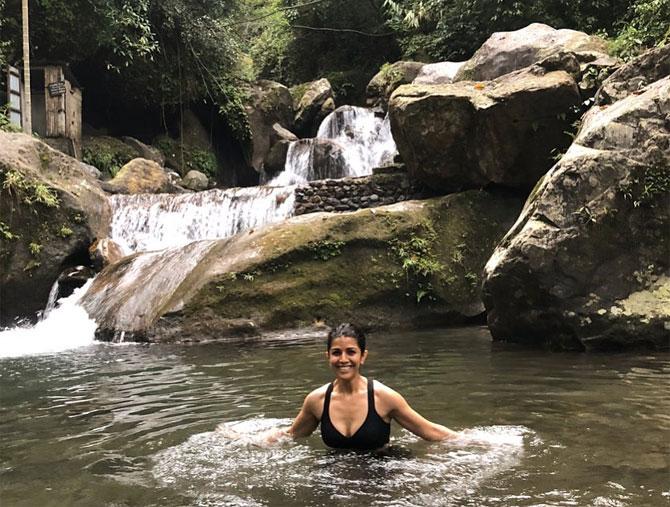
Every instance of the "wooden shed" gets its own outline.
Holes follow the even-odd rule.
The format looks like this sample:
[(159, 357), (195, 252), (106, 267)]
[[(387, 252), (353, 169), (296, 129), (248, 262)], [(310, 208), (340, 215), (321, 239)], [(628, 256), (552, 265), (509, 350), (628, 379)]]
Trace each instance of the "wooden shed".
[[(57, 63), (31, 65), (31, 106), (33, 131), (37, 133), (42, 139), (53, 147), (80, 159), (82, 154), (81, 138), (82, 134), (82, 92), (77, 80), (71, 72), (67, 64)], [(8, 98), (15, 97), (11, 103), (10, 116), (15, 122), (22, 117), (21, 111), (25, 109), (24, 104), (24, 96), (21, 82), (21, 89), (18, 93), (16, 89), (17, 80), (23, 74), (17, 69), (9, 67), (7, 77), (7, 88)], [(14, 107), (20, 94), (21, 108)]]

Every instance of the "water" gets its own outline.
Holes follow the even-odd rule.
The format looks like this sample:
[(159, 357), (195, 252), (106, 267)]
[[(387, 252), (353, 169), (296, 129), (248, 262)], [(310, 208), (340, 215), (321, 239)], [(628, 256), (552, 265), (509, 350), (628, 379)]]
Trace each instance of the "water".
[[(470, 434), (468, 439), (454, 443), (425, 443), (393, 425), (391, 450), (383, 454), (341, 453), (324, 448), (317, 434), (299, 442), (263, 447), (258, 432), (291, 421), (307, 391), (330, 380), (320, 336), (288, 334), (265, 342), (214, 343), (200, 346), (90, 344), (73, 351), (0, 359), (0, 496), (3, 506), (122, 505), (126, 506), (325, 505), (610, 506), (667, 506), (670, 497), (668, 446), (670, 439), (670, 354), (620, 355), (554, 354), (493, 346), (485, 328), (465, 328), (371, 336), (366, 373), (399, 390), (424, 416)], [(216, 427), (222, 424), (243, 434), (242, 439), (232, 439)]]
[(372, 169), (392, 161), (397, 148), (391, 134), (389, 117), (380, 118), (370, 109), (347, 105), (339, 108), (328, 115), (320, 125), (316, 138), (299, 140), (291, 143), (288, 149), (285, 170), (270, 181), (269, 185), (296, 185), (319, 179), (365, 176), (372, 174)]
[(0, 359), (10, 357), (16, 357), (34, 354), (54, 353), (94, 344), (94, 334), (97, 326), (87, 313), (78, 303), (91, 284), (92, 280), (76, 290), (69, 297), (61, 299), (57, 302), (52, 300), (52, 296), (43, 315), (45, 317), (34, 325), (28, 324), (0, 331)]
[(197, 240), (226, 238), (241, 232), (286, 219), (293, 215), (294, 199), (294, 187), (258, 187), (219, 189), (187, 194), (144, 194), (111, 196), (112, 217), (110, 237), (122, 247), (126, 254), (139, 251), (155, 250), (186, 245)]

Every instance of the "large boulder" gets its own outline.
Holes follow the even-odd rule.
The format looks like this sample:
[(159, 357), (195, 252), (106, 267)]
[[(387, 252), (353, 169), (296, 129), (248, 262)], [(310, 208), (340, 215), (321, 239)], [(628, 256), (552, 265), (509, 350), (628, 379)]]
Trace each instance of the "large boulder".
[(108, 201), (97, 180), (75, 159), (55, 150), (33, 137), (22, 134), (0, 133), (0, 325), (8, 325), (17, 317), (30, 317), (45, 307), (51, 287), (65, 268), (88, 262), (88, 247), (96, 237), (106, 236), (109, 227), (110, 211)]
[(248, 323), (247, 329), (263, 330), (295, 327), (326, 319), (330, 322), (351, 320), (372, 328), (418, 327), (462, 323), (484, 311), (479, 291), (482, 268), (497, 242), (517, 214), (521, 204), (518, 199), (475, 191), (424, 201), (408, 201), (390, 206), (339, 214), (315, 213), (292, 218), (285, 222), (223, 240), (195, 242), (181, 249), (130, 256), (104, 270), (96, 279), (83, 300), (84, 307), (99, 324), (99, 336), (105, 338), (125, 331), (125, 338), (157, 340), (199, 340), (224, 338), (243, 321)]
[(484, 290), (489, 327), (495, 339), (578, 350), (635, 348), (670, 349), (670, 145), (670, 76), (610, 106), (593, 107), (587, 114), (575, 142), (556, 166), (551, 169), (531, 195), (519, 219), (487, 263)]
[(491, 82), (462, 82), (440, 85), (404, 85), (392, 95), (389, 109), (392, 131), (399, 152), (408, 167), (411, 176), (440, 191), (452, 191), (483, 186), (492, 183), (529, 190), (552, 165), (553, 152), (567, 148), (571, 139), (564, 132), (569, 129), (571, 108), (580, 103), (580, 96), (574, 78), (564, 71), (549, 71), (539, 66), (533, 66), (501, 77)]
[(335, 105), (333, 91), (330, 83), (327, 79), (323, 78), (318, 80), (304, 84), (304, 92), (295, 105), (295, 119), (294, 123), (296, 133), (301, 137), (315, 137), (322, 120), (335, 109)]
[(601, 105), (610, 104), (642, 89), (649, 84), (670, 75), (670, 43), (662, 47), (646, 52), (620, 68), (604, 81), (595, 98), (596, 104)]
[(533, 23), (522, 29), (514, 31), (494, 33), (457, 72), (454, 81), (466, 80), (471, 81), (491, 80), (503, 75), (533, 64), (561, 51), (575, 53), (580, 63), (587, 63), (607, 55), (607, 42), (600, 38), (588, 35), (582, 32), (566, 29), (557, 30), (547, 25), (537, 23)]
[(135, 147), (128, 144), (117, 138), (104, 135), (87, 135), (82, 138), (82, 158), (84, 162), (96, 168), (101, 172), (104, 179), (108, 179), (113, 177), (121, 167), (134, 158), (141, 156), (140, 152)]
[(417, 76), (422, 68), (425, 64), (420, 62), (408, 61), (399, 61), (392, 64), (385, 64), (375, 76), (371, 79), (366, 88), (366, 102), (368, 106), (380, 108), (386, 111), (388, 104), (388, 100), (391, 95), (399, 86), (411, 83)]
[(455, 62), (446, 61), (423, 65), (411, 84), (430, 85), (451, 83), (459, 69), (466, 63), (464, 62)]
[(156, 162), (140, 158), (135, 158), (123, 166), (112, 180), (101, 184), (102, 188), (107, 192), (115, 194), (163, 193), (174, 191), (176, 190), (171, 182), (169, 175)]
[(288, 129), (292, 129), (294, 112), (292, 97), (287, 87), (273, 81), (261, 80), (248, 88), (249, 99), (245, 107), (251, 131), (252, 139), (251, 166), (258, 172), (262, 170), (265, 158), (270, 150), (275, 134), (272, 126), (277, 123)]
[(159, 166), (165, 166), (165, 156), (158, 148), (146, 144), (130, 136), (125, 136), (120, 139), (137, 153), (136, 157), (142, 158), (156, 162)]

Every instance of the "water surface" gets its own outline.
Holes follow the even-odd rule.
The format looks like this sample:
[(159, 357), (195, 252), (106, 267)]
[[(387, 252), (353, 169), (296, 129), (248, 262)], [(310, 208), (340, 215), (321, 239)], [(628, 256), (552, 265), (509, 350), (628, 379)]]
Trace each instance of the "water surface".
[[(422, 442), (394, 425), (391, 450), (381, 454), (341, 453), (324, 448), (317, 434), (299, 442), (263, 447), (255, 436), (260, 430), (291, 421), (307, 391), (330, 380), (321, 337), (286, 335), (265, 343), (249, 342), (192, 346), (96, 344), (65, 352), (0, 359), (0, 498), (3, 506), (68, 505), (206, 505), (458, 505), (529, 506), (533, 505), (666, 506), (670, 503), (669, 441), (670, 437), (670, 354), (621, 355), (554, 354), (493, 346), (485, 328), (465, 328), (389, 335), (371, 335), (366, 373), (400, 391), (422, 415), (468, 434), (472, 440), (447, 444)], [(237, 441), (214, 429), (222, 422), (244, 434)]]

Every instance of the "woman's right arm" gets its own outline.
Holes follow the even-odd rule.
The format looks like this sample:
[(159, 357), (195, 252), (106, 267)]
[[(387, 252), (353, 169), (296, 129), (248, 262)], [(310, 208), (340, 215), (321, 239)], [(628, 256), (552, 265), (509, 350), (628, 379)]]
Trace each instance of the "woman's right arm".
[(319, 421), (316, 415), (316, 407), (318, 399), (318, 390), (309, 394), (305, 399), (299, 413), (286, 433), (294, 438), (307, 437), (318, 427)]

